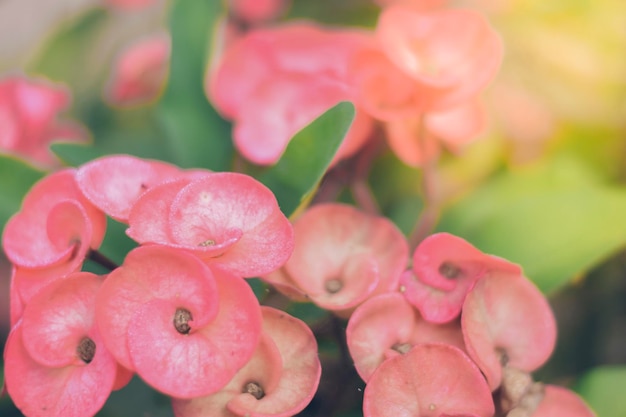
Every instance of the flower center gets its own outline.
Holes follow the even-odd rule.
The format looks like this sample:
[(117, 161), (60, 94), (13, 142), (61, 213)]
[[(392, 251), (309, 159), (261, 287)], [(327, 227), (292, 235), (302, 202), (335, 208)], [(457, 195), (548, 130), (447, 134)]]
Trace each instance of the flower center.
[(242, 391), (243, 393), (247, 393), (250, 394), (258, 400), (259, 400), (265, 396), (264, 390), (263, 389), (259, 383), (255, 382), (248, 382), (244, 387)]
[(94, 359), (96, 349), (96, 345), (93, 340), (88, 337), (84, 337), (80, 342), (78, 346), (76, 351), (78, 356), (84, 363), (88, 364)]
[(411, 349), (412, 345), (409, 343), (396, 343), (390, 348), (400, 353), (401, 354), (405, 354)]
[(204, 241), (199, 243), (198, 246), (203, 247), (212, 246), (216, 244), (216, 242), (215, 241), (211, 239), (208, 239)]
[(187, 310), (182, 308), (178, 308), (175, 313), (173, 321), (174, 326), (177, 331), (181, 334), (188, 334), (191, 328), (188, 322), (193, 319), (191, 312)]
[(333, 294), (337, 293), (338, 292), (342, 289), (343, 285), (343, 283), (338, 279), (332, 279), (325, 282), (325, 289), (328, 293)]
[(452, 263), (446, 261), (441, 264), (439, 268), (439, 273), (445, 277), (449, 279), (455, 279), (459, 277), (462, 273), (462, 270), (458, 267)]

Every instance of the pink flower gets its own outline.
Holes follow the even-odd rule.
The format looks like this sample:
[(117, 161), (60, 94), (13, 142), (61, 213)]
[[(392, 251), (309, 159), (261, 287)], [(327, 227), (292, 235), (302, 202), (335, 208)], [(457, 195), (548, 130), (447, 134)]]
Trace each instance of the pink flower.
[(494, 415), (494, 405), (489, 387), (476, 365), (460, 349), (444, 344), (418, 344), (404, 355), (399, 355), (383, 363), (371, 377), (365, 389), (363, 404), (364, 417), (403, 416), (428, 417), (461, 416), (490, 417)]
[(255, 23), (272, 20), (278, 17), (285, 12), (288, 4), (288, 0), (228, 0), (233, 15), (242, 20), (249, 23)]
[(290, 255), (293, 249), (293, 229), (288, 220), (280, 210), (273, 194), (268, 188), (253, 178), (243, 174), (223, 172), (206, 174), (194, 180), (183, 179), (158, 185), (145, 192), (135, 203), (130, 213), (128, 235), (141, 244), (159, 244), (182, 249), (193, 253), (212, 265), (216, 265), (239, 276), (250, 277), (268, 273), (280, 267)]
[(296, 288), (320, 307), (334, 311), (342, 315), (349, 315), (355, 307), (373, 295), (397, 289), (399, 277), (406, 265), (408, 254), (408, 243), (397, 227), (386, 218), (369, 215), (345, 204), (329, 203), (312, 206), (296, 220), (294, 227), (296, 244), (293, 253), (283, 268), (284, 275), (273, 274), (264, 278), (273, 284), (274, 280), (280, 285), (288, 285)]
[(256, 298), (244, 280), (216, 268), (212, 270), (192, 254), (180, 250), (156, 245), (136, 248), (128, 254), (123, 265), (112, 272), (102, 287), (96, 301), (96, 318), (105, 344), (122, 366), (135, 372), (158, 391), (180, 398), (191, 398), (210, 394), (222, 388), (251, 357), (257, 345), (261, 330), (261, 312)]
[(198, 417), (202, 416), (223, 417), (233, 416), (280, 417), (292, 416), (300, 412), (311, 400), (317, 388), (321, 373), (321, 366), (317, 350), (317, 345), (314, 335), (305, 323), (279, 310), (268, 307), (262, 307), (263, 317), (263, 334), (253, 357), (233, 378), (222, 390), (209, 396), (187, 400), (173, 399), (173, 408), (177, 417)]
[(138, 40), (124, 48), (114, 62), (105, 92), (105, 98), (110, 104), (120, 106), (128, 106), (145, 104), (157, 98), (164, 85), (169, 67), (170, 45), (169, 35), (158, 34)]
[(5, 373), (7, 390), (17, 407), (25, 414), (31, 416), (56, 416), (79, 417), (95, 414), (103, 405), (116, 383), (118, 364), (105, 347), (94, 321), (94, 304), (97, 292), (102, 282), (101, 278), (89, 273), (80, 272), (72, 275), (47, 287), (34, 297), (32, 303), (27, 304), (22, 318), (11, 331), (5, 350)]
[[(348, 70), (348, 64), (351, 54), (370, 40), (364, 32), (352, 30), (331, 30), (301, 22), (274, 28), (254, 30), (233, 42), (224, 53), (214, 71), (209, 72), (207, 80), (207, 93), (212, 102), (221, 114), (234, 122), (233, 139), (238, 150), (246, 158), (255, 163), (267, 165), (275, 163), (280, 157), (292, 136), (329, 108), (341, 101), (353, 99)], [(346, 157), (353, 153), (364, 143), (371, 129), (371, 119), (357, 111), (357, 117), (338, 153), (337, 159)]]
[(156, 0), (105, 0), (105, 2), (111, 6), (130, 11), (133, 10), (137, 10), (145, 8), (150, 6), (156, 3)]
[(0, 150), (21, 156), (43, 166), (50, 166), (57, 163), (55, 156), (49, 151), (48, 146), (54, 139), (71, 140), (82, 140), (84, 134), (78, 126), (69, 122), (62, 122), (57, 119), (58, 114), (68, 107), (71, 99), (69, 91), (64, 87), (39, 79), (30, 79), (23, 76), (9, 76), (0, 80), (0, 144)]

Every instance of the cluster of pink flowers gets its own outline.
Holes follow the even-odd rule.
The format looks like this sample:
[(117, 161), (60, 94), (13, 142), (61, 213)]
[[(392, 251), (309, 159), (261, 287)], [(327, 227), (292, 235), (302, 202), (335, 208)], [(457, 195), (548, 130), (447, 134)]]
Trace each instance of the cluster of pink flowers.
[[(247, 414), (293, 415), (306, 406), (317, 389), (321, 370), (315, 337), (303, 322), (279, 310), (261, 306), (244, 278), (269, 273), (282, 265), (291, 254), (294, 242), (292, 225), (281, 212), (271, 191), (250, 176), (234, 173), (215, 173), (202, 170), (185, 171), (166, 163), (125, 156), (112, 156), (94, 160), (76, 169), (63, 169), (44, 178), (29, 192), (20, 211), (8, 221), (3, 237), (3, 249), (13, 265), (11, 288), (11, 331), (5, 350), (6, 389), (17, 406), (28, 416), (88, 416), (97, 413), (113, 390), (122, 388), (135, 373), (157, 390), (172, 397), (177, 416), (214, 415)], [(86, 259), (94, 256), (106, 233), (106, 215), (128, 225), (128, 234), (140, 244), (128, 253), (122, 264), (104, 277), (80, 270)]]

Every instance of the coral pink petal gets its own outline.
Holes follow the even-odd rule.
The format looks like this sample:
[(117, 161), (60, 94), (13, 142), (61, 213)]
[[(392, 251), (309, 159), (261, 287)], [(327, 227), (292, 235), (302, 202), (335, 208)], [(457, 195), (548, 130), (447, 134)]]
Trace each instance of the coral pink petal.
[(76, 177), (77, 183), (81, 190), (92, 203), (113, 218), (119, 221), (126, 222), (132, 206), (139, 196), (149, 188), (162, 182), (176, 178), (180, 173), (179, 168), (164, 162), (153, 160), (146, 160), (128, 155), (114, 155), (104, 157), (88, 162), (79, 168)]
[[(129, 329), (136, 326), (132, 321), (134, 313), (144, 304), (156, 299), (178, 302), (192, 314), (196, 326), (202, 326), (214, 319), (218, 311), (218, 297), (212, 272), (198, 259), (192, 255), (179, 250), (155, 245), (136, 248), (128, 254), (123, 265), (110, 273), (101, 288), (96, 300), (96, 319), (107, 347), (123, 367), (134, 370), (127, 342)], [(173, 329), (172, 321), (177, 306), (173, 311), (167, 311), (170, 315), (169, 324)]]
[(32, 269), (19, 267), (14, 266), (13, 273), (13, 284), (17, 293), (24, 304), (28, 304), (32, 297), (36, 294), (43, 288), (52, 283), (62, 279), (70, 273), (78, 271), (81, 265), (79, 264), (63, 263), (52, 267)]
[(96, 294), (102, 282), (101, 278), (93, 274), (85, 272), (79, 272), (58, 281), (39, 292), (26, 306), (22, 319), (22, 331), (24, 340), (28, 342), (25, 346), (32, 359), (42, 365), (51, 367), (82, 364), (76, 353), (76, 347), (85, 336), (89, 334), (94, 320), (94, 305)]
[(118, 364), (116, 376), (114, 384), (112, 388), (113, 391), (119, 390), (125, 387), (131, 380), (135, 373)]
[(360, 50), (354, 54), (350, 62), (351, 82), (354, 86), (357, 103), (369, 114), (377, 119), (386, 121), (402, 119), (412, 117), (422, 112), (426, 104), (426, 97), (414, 80), (398, 69), (381, 50), (370, 48)]
[[(277, 386), (268, 385), (265, 391), (265, 396), (258, 400), (249, 394), (241, 394), (232, 399), (228, 404), (228, 409), (239, 416), (262, 417), (287, 417), (292, 416), (303, 410), (313, 397), (317, 389), (321, 374), (321, 366), (317, 350), (317, 344), (313, 333), (305, 323), (279, 310), (267, 307), (263, 307), (263, 332), (269, 335), (277, 347), (282, 359), (282, 367), (273, 367), (270, 372), (279, 374)], [(259, 375), (251, 372), (250, 377)]]
[(503, 54), (503, 46), (498, 34), (490, 27), (488, 21), (481, 15), (471, 10), (453, 9), (445, 9), (428, 12), (420, 12), (404, 5), (395, 5), (386, 9), (381, 13), (376, 30), (376, 35), (389, 58), (393, 62), (408, 75), (438, 94), (434, 97), (430, 97), (430, 109), (442, 109), (457, 104), (473, 96), (483, 89), (494, 76), (500, 65)]
[[(56, 207), (60, 202), (74, 201), (84, 212), (79, 218), (83, 219), (84, 230), (88, 226), (91, 230), (89, 239), (81, 243), (86, 247), (97, 248), (102, 241), (106, 227), (106, 216), (86, 200), (78, 188), (74, 179), (75, 171), (71, 169), (66, 169), (52, 174), (44, 178), (34, 185), (24, 199), (21, 210), (7, 222), (3, 236), (3, 248), (9, 260), (16, 265), (31, 268), (38, 268), (51, 266), (66, 261), (71, 255), (72, 249), (67, 246), (67, 241), (62, 243), (58, 241), (54, 231), (64, 227), (56, 224), (58, 220), (66, 220), (78, 211), (71, 204), (63, 203), (63, 207), (68, 209), (70, 213), (64, 214), (64, 208)], [(72, 226), (70, 230), (75, 231), (77, 226)], [(50, 241), (50, 231), (54, 232)]]
[(299, 302), (306, 302), (310, 301), (307, 296), (288, 275), (284, 268), (279, 268), (279, 269), (263, 276), (259, 279), (271, 285), (282, 294), (290, 298), (291, 300)]
[(595, 414), (581, 398), (573, 392), (565, 388), (552, 385), (546, 385), (544, 397), (537, 408), (532, 415), (532, 417), (559, 417), (563, 416), (572, 417), (595, 417)]
[(426, 132), (422, 133), (420, 125), (420, 114), (415, 116), (386, 122), (384, 126), (386, 134), (387, 141), (391, 149), (398, 158), (407, 165), (415, 167), (421, 166), (426, 162), (435, 158), (440, 153), (440, 146), (436, 139)]
[(477, 364), (485, 375), (493, 391), (501, 384), (503, 362), (512, 367), (529, 372), (534, 371), (546, 362), (555, 347), (557, 330), (554, 316), (546, 298), (531, 281), (521, 275), (514, 275), (493, 272), (480, 279), (466, 297), (462, 313), (462, 325), (467, 352)]
[(293, 229), (287, 218), (281, 212), (275, 197), (269, 189), (253, 178), (242, 174), (225, 172), (211, 174), (192, 182), (180, 191), (171, 206), (169, 222), (173, 243), (187, 247), (202, 257), (206, 241), (219, 245), (236, 237), (241, 231), (241, 237), (220, 256), (203, 258), (208, 262), (242, 277), (250, 277), (268, 273), (280, 267), (291, 254), (293, 246)]
[(88, 364), (55, 368), (44, 366), (36, 362), (28, 355), (21, 326), (19, 323), (13, 330), (5, 348), (5, 382), (9, 395), (18, 408), (26, 415), (33, 416), (45, 415), (49, 416), (82, 417), (88, 415), (95, 415), (104, 404), (111, 391), (116, 376), (116, 364), (113, 358), (104, 347), (97, 334), (90, 334), (90, 338), (96, 343), (94, 359)]
[(470, 100), (452, 108), (441, 111), (427, 113), (424, 118), (425, 129), (433, 136), (437, 139), (445, 143), (450, 150), (455, 151), (459, 151), (465, 145), (472, 141), (483, 131), (486, 126), (486, 115), (484, 109), (477, 100)]
[(183, 178), (177, 180), (156, 185), (145, 192), (136, 200), (131, 209), (128, 218), (129, 227), (126, 232), (129, 237), (142, 244), (151, 243), (158, 243), (163, 244), (171, 241), (169, 226), (168, 222), (171, 205), (182, 188), (191, 182), (192, 179)]
[[(434, 325), (424, 320), (413, 306), (407, 302), (400, 293), (388, 293), (371, 298), (357, 308), (350, 317), (346, 331), (348, 347), (356, 369), (363, 380), (367, 382), (377, 367), (388, 358), (398, 355), (402, 351), (419, 343), (437, 342), (446, 343), (463, 349), (463, 338), (459, 323), (455, 322), (445, 325)], [(393, 326), (388, 325), (393, 322)]]
[(458, 317), (461, 311), (463, 303), (468, 292), (474, 284), (474, 281), (466, 280), (459, 281), (459, 285), (449, 291), (442, 290), (428, 285), (419, 280), (412, 271), (406, 271), (400, 280), (401, 290), (408, 301), (419, 310), (425, 320), (434, 323), (446, 323), (451, 321)]
[(227, 405), (230, 400), (242, 394), (247, 383), (253, 382), (266, 389), (274, 389), (278, 383), (282, 369), (282, 360), (279, 350), (268, 334), (262, 333), (260, 339), (253, 356), (237, 374), (230, 380), (226, 386), (216, 393), (207, 396), (188, 399), (172, 398), (172, 405), (176, 417), (202, 417), (208, 415), (215, 417), (233, 417), (232, 413), (228, 410)]
[[(172, 324), (174, 312), (178, 307), (187, 308), (184, 304), (178, 304), (173, 300), (154, 300), (139, 307), (130, 321), (134, 324), (128, 328), (128, 346), (135, 370), (145, 381), (160, 391), (177, 398), (190, 398), (207, 395), (216, 392), (227, 384), (239, 369), (244, 366), (252, 356), (260, 337), (261, 325), (261, 314), (258, 302), (250, 288), (243, 279), (219, 272), (216, 276), (219, 294), (219, 313), (213, 320), (203, 326), (195, 326), (193, 319), (190, 323), (191, 331), (187, 334), (180, 334)], [(196, 312), (189, 309), (193, 318)]]
[(410, 417), (416, 416), (425, 417), (454, 416), (459, 415), (481, 417), (491, 417), (494, 413), (494, 406), (491, 393), (481, 373), (472, 361), (460, 349), (444, 344), (420, 344), (415, 346), (407, 353), (384, 362), (376, 371), (369, 380), (364, 393), (363, 410), (365, 417), (380, 417), (387, 416)]

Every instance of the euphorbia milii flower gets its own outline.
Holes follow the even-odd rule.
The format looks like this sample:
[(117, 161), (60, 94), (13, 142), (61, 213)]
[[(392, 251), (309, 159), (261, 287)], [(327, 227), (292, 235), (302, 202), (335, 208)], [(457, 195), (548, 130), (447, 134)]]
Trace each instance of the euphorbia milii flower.
[(187, 174), (179, 168), (171, 164), (156, 160), (141, 159), (130, 155), (110, 155), (93, 160), (81, 166), (77, 171), (76, 178), (79, 187), (86, 198), (112, 218), (122, 222), (127, 222), (130, 210), (138, 197), (150, 188), (163, 182), (173, 180), (180, 177), (193, 177), (195, 172), (198, 176), (202, 176), (203, 171), (193, 171)]
[(127, 106), (144, 104), (156, 98), (163, 88), (169, 66), (170, 46), (170, 37), (165, 34), (157, 34), (134, 42), (121, 51), (114, 63), (105, 92), (105, 97), (110, 104), (121, 106)]
[(490, 26), (487, 20), (479, 14), (470, 10), (450, 9), (423, 11), (399, 4), (387, 7), (381, 14), (376, 29), (376, 36), (382, 50), (395, 65), (419, 84), (428, 101), (427, 110), (444, 110), (464, 102), (481, 91), (494, 76), (500, 65), (503, 54), (503, 46), (499, 36)]
[(424, 318), (429, 321), (437, 323), (444, 323), (455, 319), (460, 313), (465, 297), (474, 285), (476, 281), (490, 271), (504, 271), (513, 274), (522, 274), (519, 266), (497, 257), (485, 254), (461, 238), (447, 233), (438, 233), (428, 237), (421, 242), (414, 252), (412, 269), (404, 273), (400, 281), (401, 289), (408, 301), (418, 308)]
[(0, 80), (0, 151), (12, 153), (26, 158), (38, 164), (45, 166), (53, 165), (58, 162), (48, 148), (51, 141), (58, 139), (75, 141), (83, 139), (84, 135), (78, 125), (68, 122), (57, 121), (57, 115), (69, 106), (71, 99), (69, 91), (61, 85), (57, 85), (40, 79), (32, 79), (16, 75), (6, 77)]
[(492, 271), (480, 279), (466, 297), (463, 306), (461, 322), (467, 351), (484, 374), (492, 390), (497, 389), (501, 383), (503, 366), (507, 366), (527, 372), (532, 372), (545, 363), (555, 347), (557, 330), (554, 316), (546, 298), (531, 281), (522, 275), (499, 271)]
[(420, 417), (462, 416), (489, 417), (494, 416), (494, 405), (489, 388), (479, 370), (469, 357), (456, 347), (443, 344), (418, 344), (404, 355), (399, 355), (383, 363), (375, 372), (369, 380), (364, 392), (363, 409), (364, 417), (411, 416)]
[(563, 416), (572, 417), (596, 417), (595, 413), (588, 407), (582, 399), (573, 392), (565, 388), (553, 385), (545, 385), (543, 398), (532, 414), (529, 414), (530, 417), (559, 417)]
[[(233, 139), (238, 151), (246, 158), (255, 163), (267, 165), (275, 163), (279, 159), (293, 135), (338, 102), (353, 99), (348, 64), (351, 54), (371, 40), (365, 32), (354, 30), (332, 30), (301, 22), (273, 28), (251, 31), (228, 46), (214, 70), (209, 72), (207, 78), (207, 93), (213, 104), (224, 117), (234, 121)], [(357, 110), (357, 116), (346, 138), (338, 151), (337, 158), (346, 157), (353, 153), (364, 143), (371, 129), (371, 119)]]
[(311, 400), (317, 388), (321, 373), (321, 367), (317, 350), (317, 345), (314, 335), (305, 323), (279, 310), (268, 307), (262, 307), (263, 317), (263, 334), (253, 357), (233, 378), (222, 390), (210, 396), (184, 400), (174, 399), (173, 404), (176, 417), (199, 417), (209, 415), (213, 417), (280, 417), (293, 416), (302, 410)]
[(45, 268), (64, 264), (68, 266), (67, 271), (71, 271), (81, 264), (89, 248), (98, 248), (104, 237), (106, 225), (105, 215), (88, 201), (82, 194), (76, 184), (74, 169), (66, 169), (54, 173), (44, 178), (34, 185), (25, 197), (20, 211), (9, 220), (5, 227), (3, 237), (3, 248), (10, 261), (18, 267), (31, 268)]
[(72, 275), (45, 288), (26, 307), (22, 318), (12, 330), (5, 349), (5, 374), (7, 390), (17, 407), (27, 416), (54, 416), (81, 417), (95, 414), (104, 404), (116, 382), (118, 367), (117, 362), (104, 346), (94, 319), (94, 304), (97, 292), (102, 282), (101, 278), (93, 274), (81, 272)]
[(348, 315), (356, 306), (375, 294), (397, 290), (399, 277), (406, 265), (408, 254), (408, 245), (404, 236), (395, 225), (385, 218), (366, 214), (349, 205), (333, 203), (312, 206), (296, 220), (294, 227), (296, 244), (293, 253), (283, 268), (288, 283), (297, 288), (320, 307)]
[(231, 13), (239, 19), (252, 24), (271, 20), (280, 16), (286, 9), (288, 0), (229, 0), (228, 3), (229, 4)]
[(150, 385), (162, 392), (175, 397), (186, 398), (208, 395), (221, 389), (251, 357), (257, 345), (261, 329), (261, 314), (258, 302), (250, 288), (244, 280), (216, 268), (211, 269), (195, 256), (182, 250), (154, 245), (134, 249), (127, 256), (123, 265), (112, 272), (102, 287), (96, 301), (96, 317), (105, 344), (122, 366), (135, 372)]
[(278, 206), (276, 199), (270, 190), (252, 177), (240, 173), (223, 172), (207, 174), (194, 180), (184, 179), (155, 186), (144, 193), (136, 202), (130, 213), (128, 235), (141, 244), (155, 243), (183, 249), (195, 254), (207, 262), (244, 277), (250, 277), (268, 273), (280, 267), (291, 254), (293, 246), (293, 228)]
[(436, 342), (449, 344), (464, 349), (464, 343), (459, 320), (445, 324), (435, 324), (425, 321), (418, 312), (400, 293), (395, 292), (379, 295), (369, 299), (358, 307), (351, 316), (346, 330), (347, 344), (356, 369), (363, 380), (367, 382), (375, 370), (386, 360), (407, 352), (414, 346), (420, 343)]

